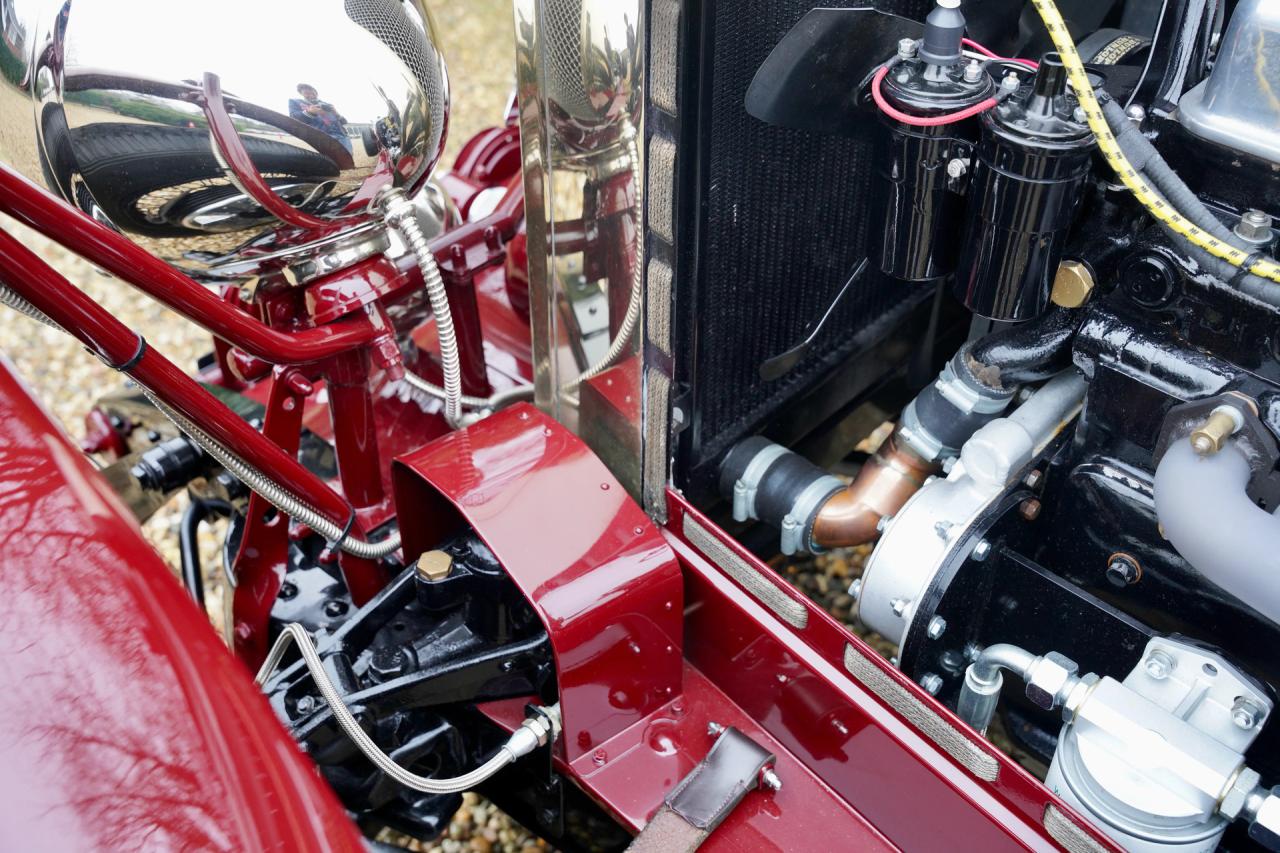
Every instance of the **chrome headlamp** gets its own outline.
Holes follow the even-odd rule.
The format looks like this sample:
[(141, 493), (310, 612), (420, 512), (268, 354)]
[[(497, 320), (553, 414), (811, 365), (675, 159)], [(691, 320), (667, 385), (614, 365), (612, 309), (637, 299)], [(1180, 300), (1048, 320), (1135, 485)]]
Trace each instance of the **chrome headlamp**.
[(226, 0), (214, 5), (183, 0), (40, 0), (24, 6), (32, 11), (6, 26), (0, 100), (0, 158), (88, 213), (125, 233), (154, 254), (203, 280), (230, 279), (281, 271), (293, 281), (327, 267), (319, 258), (348, 257), (379, 245), (368, 202), (386, 185), (413, 193), (422, 187), (442, 150), (448, 110), (448, 77), (422, 0)]

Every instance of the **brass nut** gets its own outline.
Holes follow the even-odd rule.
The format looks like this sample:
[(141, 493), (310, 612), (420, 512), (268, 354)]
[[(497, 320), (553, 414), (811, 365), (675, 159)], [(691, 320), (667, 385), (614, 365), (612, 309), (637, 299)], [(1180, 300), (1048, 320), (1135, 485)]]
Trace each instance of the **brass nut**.
[(1220, 406), (1211, 412), (1210, 416), (1191, 433), (1190, 440), (1194, 452), (1202, 456), (1212, 455), (1221, 450), (1227, 439), (1243, 426), (1244, 419), (1239, 411), (1229, 406)]
[(1051, 293), (1051, 300), (1055, 305), (1065, 308), (1078, 308), (1087, 302), (1094, 287), (1095, 282), (1087, 266), (1077, 261), (1067, 260), (1060, 263), (1055, 276)]
[(433, 550), (423, 553), (417, 560), (417, 571), (420, 579), (430, 582), (440, 581), (448, 577), (451, 571), (453, 559), (448, 553), (440, 550)]

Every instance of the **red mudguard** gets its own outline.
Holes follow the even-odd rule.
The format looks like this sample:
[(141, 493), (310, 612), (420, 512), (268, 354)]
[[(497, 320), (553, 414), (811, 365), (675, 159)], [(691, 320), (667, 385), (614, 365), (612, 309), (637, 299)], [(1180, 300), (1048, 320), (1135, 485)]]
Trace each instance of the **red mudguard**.
[(355, 825), (276, 719), (241, 664), (227, 650), (105, 483), (17, 381), (8, 362), (0, 361), (0, 849), (25, 851), (145, 849), (363, 851)]

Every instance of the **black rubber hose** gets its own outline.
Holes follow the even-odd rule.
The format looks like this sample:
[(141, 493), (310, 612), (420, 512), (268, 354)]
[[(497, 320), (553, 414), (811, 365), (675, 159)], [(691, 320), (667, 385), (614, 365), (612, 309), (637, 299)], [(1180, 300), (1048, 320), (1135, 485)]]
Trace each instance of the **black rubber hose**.
[(1008, 388), (1025, 383), (1046, 380), (1069, 366), (1072, 340), (1084, 315), (1082, 310), (1051, 305), (1048, 311), (1037, 318), (987, 335), (973, 344), (969, 356), (975, 363), (968, 366), (986, 385), (997, 381), (1001, 387)]
[[(1244, 245), (1222, 221), (1200, 201), (1196, 195), (1167, 163), (1115, 101), (1108, 99), (1102, 103), (1103, 113), (1121, 148), (1133, 166), (1144, 174), (1176, 210), (1199, 227), (1221, 241), (1248, 253), (1254, 248)], [(1202, 268), (1215, 277), (1234, 284), (1239, 290), (1269, 305), (1280, 307), (1280, 286), (1253, 274), (1242, 274), (1239, 268), (1186, 241), (1184, 237), (1161, 224), (1165, 230)]]
[(198, 533), (200, 525), (209, 518), (216, 515), (229, 516), (232, 511), (231, 505), (224, 501), (212, 499), (192, 499), (182, 517), (179, 532), (179, 543), (180, 565), (183, 583), (199, 607), (204, 608), (204, 591), (198, 541)]

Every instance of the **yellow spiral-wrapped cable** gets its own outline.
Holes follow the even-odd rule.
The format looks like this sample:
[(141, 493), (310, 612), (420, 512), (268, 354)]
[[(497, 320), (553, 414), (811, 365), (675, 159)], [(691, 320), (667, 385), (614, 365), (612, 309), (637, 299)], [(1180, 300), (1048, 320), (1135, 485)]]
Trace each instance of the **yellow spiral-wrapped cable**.
[(1193, 223), (1171, 206), (1168, 202), (1127, 159), (1106, 121), (1087, 74), (1067, 27), (1053, 0), (1032, 0), (1068, 73), (1073, 89), (1103, 155), (1123, 183), (1152, 215), (1169, 229), (1210, 254), (1260, 277), (1280, 284), (1280, 265), (1268, 258), (1259, 258), (1224, 242)]

